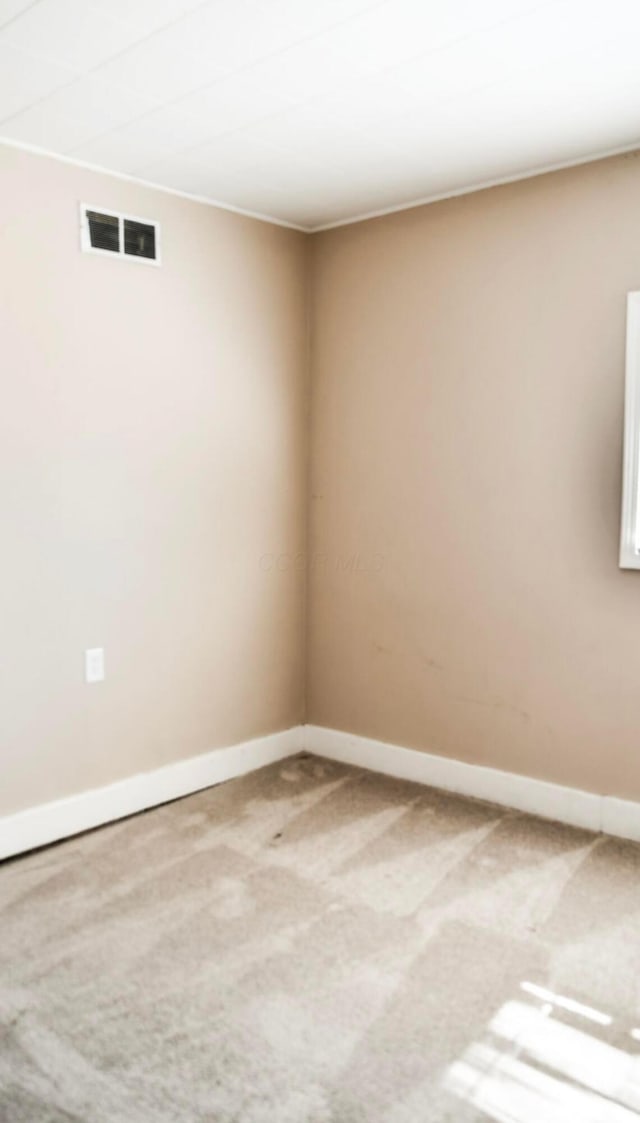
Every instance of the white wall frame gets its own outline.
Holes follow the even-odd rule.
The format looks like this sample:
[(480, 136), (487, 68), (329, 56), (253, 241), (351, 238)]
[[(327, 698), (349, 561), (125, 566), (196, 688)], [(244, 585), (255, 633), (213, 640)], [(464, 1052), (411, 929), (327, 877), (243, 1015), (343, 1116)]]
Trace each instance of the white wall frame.
[[(159, 267), (161, 263), (161, 233), (159, 221), (127, 213), (118, 212), (108, 207), (95, 205), (82, 202), (79, 204), (80, 214), (80, 248), (83, 253), (89, 253), (113, 259), (139, 263), (149, 266)], [(133, 254), (127, 254), (124, 250), (124, 223), (125, 219), (153, 227), (155, 232), (155, 258), (148, 258)], [(91, 243), (89, 224), (86, 212), (94, 212), (118, 219), (119, 241), (119, 252), (94, 247)]]
[(623, 476), (620, 557), (620, 568), (640, 569), (640, 505), (639, 501), (640, 485), (640, 291), (628, 292), (627, 301), (626, 373), (625, 382)]

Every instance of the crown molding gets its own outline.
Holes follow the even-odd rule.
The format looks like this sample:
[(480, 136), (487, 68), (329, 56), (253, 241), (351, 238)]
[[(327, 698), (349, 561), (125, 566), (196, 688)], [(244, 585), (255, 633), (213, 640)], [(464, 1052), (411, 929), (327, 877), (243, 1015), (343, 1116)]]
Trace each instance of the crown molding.
[(640, 139), (629, 145), (597, 152), (583, 157), (541, 166), (525, 171), (487, 180), (478, 181), (471, 185), (420, 197), (398, 204), (308, 228), (307, 232), (314, 234), (352, 225), (438, 202), (517, 182), (535, 178), (540, 176), (589, 164), (613, 157), (640, 151)]
[(99, 174), (105, 175), (193, 202), (199, 203), (217, 209), (247, 217), (255, 220), (304, 233), (309, 233), (310, 229), (288, 221), (219, 201), (211, 197), (194, 194), (176, 189), (130, 174), (114, 170), (24, 142), (18, 141), (0, 136), (0, 144), (9, 147), (47, 158)]
[(315, 234), (353, 225), (439, 202), (573, 168), (582, 166), (618, 156), (640, 151), (640, 139), (628, 145), (605, 150), (578, 158), (540, 166), (513, 174), (481, 181), (456, 189), (414, 198), (405, 202), (374, 210), (364, 212), (335, 221), (314, 226), (306, 226), (222, 202), (211, 197), (194, 194), (176, 189), (126, 173), (120, 172), (48, 150), (31, 144), (0, 136), (0, 144), (131, 183), (221, 210), (306, 234)]

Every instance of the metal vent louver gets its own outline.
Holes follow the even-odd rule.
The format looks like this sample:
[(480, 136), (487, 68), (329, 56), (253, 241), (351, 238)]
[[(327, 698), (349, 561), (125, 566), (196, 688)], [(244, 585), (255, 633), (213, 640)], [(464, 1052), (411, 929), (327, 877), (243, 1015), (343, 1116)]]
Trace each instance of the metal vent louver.
[(103, 254), (120, 258), (130, 258), (149, 264), (159, 264), (159, 224), (153, 221), (109, 211), (99, 208), (81, 204), (81, 247), (84, 252)]

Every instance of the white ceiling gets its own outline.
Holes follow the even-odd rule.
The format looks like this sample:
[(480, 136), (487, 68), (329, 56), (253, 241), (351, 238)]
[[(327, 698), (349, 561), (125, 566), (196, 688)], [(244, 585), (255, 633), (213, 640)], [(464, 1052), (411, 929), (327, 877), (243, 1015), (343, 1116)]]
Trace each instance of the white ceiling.
[(0, 0), (0, 137), (305, 228), (312, 229), (610, 151), (640, 145), (640, 0)]

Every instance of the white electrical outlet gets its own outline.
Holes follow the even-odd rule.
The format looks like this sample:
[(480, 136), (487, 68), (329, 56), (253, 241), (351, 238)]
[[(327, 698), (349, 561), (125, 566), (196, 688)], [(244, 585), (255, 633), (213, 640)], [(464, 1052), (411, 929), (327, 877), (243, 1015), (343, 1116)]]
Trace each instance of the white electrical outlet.
[(104, 680), (105, 676), (105, 672), (104, 649), (99, 648), (85, 650), (85, 679), (87, 683), (96, 683)]

